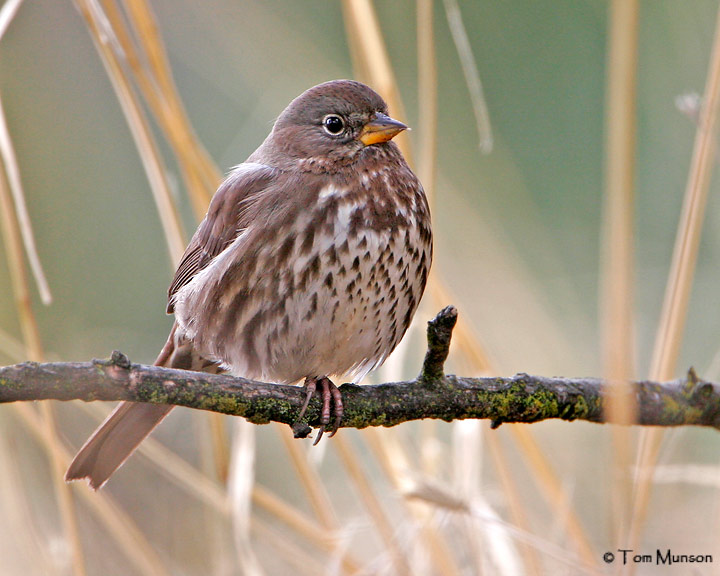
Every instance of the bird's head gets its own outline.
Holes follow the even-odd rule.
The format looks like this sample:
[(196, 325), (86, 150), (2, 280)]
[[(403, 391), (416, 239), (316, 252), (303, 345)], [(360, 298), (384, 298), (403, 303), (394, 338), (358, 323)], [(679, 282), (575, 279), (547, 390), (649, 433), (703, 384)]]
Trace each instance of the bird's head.
[(271, 136), (273, 148), (289, 158), (316, 161), (323, 164), (329, 162), (344, 164), (353, 160), (358, 153), (367, 147), (384, 144), (402, 131), (408, 129), (406, 125), (388, 116), (387, 105), (377, 93), (363, 83), (347, 80), (335, 80), (318, 85), (306, 91), (291, 102), (276, 121)]

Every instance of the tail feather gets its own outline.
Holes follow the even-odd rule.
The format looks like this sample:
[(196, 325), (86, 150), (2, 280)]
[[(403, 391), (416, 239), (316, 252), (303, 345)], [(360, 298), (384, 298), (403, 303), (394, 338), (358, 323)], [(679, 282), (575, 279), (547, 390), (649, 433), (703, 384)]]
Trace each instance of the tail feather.
[[(94, 490), (99, 489), (136, 449), (139, 445), (165, 417), (172, 410), (173, 406), (126, 402), (122, 402), (108, 417), (85, 443), (73, 460), (64, 476), (67, 482), (85, 478)], [(176, 323), (172, 328), (168, 340), (154, 365), (217, 373), (220, 367), (215, 363), (199, 356), (190, 343), (180, 332)]]
[(86, 478), (91, 488), (96, 490), (103, 486), (113, 473), (121, 466), (140, 444), (164, 418), (171, 410), (173, 406), (122, 402), (93, 434), (74, 458), (65, 475), (65, 481), (71, 481)]

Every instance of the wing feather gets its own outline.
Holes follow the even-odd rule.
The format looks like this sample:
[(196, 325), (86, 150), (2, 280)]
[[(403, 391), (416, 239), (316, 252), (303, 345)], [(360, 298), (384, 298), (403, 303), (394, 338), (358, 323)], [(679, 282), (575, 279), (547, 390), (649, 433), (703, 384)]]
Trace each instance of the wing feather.
[(207, 214), (193, 236), (180, 262), (168, 291), (167, 313), (174, 313), (174, 295), (199, 272), (205, 268), (212, 260), (234, 241), (242, 230), (241, 221), (244, 207), (269, 186), (276, 177), (276, 171), (270, 167), (262, 164), (246, 162), (237, 166), (220, 186), (211, 201)]

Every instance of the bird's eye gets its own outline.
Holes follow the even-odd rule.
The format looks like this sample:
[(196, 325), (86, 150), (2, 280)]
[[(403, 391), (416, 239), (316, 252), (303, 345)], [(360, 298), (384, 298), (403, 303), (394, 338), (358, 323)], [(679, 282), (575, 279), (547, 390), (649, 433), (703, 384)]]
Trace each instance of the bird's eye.
[(327, 133), (334, 136), (338, 135), (343, 131), (345, 127), (345, 123), (342, 117), (338, 115), (334, 114), (329, 114), (324, 117), (322, 121), (322, 125)]

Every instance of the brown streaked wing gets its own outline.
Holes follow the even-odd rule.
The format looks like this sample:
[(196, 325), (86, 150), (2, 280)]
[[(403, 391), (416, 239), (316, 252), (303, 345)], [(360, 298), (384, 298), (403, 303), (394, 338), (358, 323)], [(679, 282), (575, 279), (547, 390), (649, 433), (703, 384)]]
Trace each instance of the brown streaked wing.
[(211, 201), (208, 212), (193, 236), (180, 262), (168, 291), (167, 313), (174, 313), (173, 295), (202, 270), (236, 238), (241, 231), (240, 221), (243, 205), (254, 196), (262, 192), (275, 179), (276, 171), (272, 168), (263, 164), (245, 163), (236, 167), (220, 186)]

